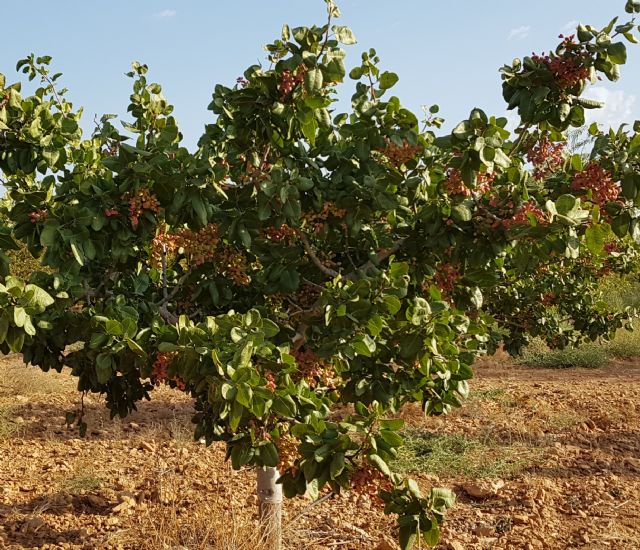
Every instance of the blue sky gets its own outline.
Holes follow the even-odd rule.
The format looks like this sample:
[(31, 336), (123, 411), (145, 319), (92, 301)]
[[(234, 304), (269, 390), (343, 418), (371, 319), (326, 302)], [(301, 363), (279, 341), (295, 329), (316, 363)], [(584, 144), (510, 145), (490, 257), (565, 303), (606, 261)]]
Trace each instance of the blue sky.
[[(150, 65), (150, 80), (162, 83), (166, 97), (172, 102), (187, 145), (193, 145), (212, 115), (206, 111), (215, 83), (233, 84), (246, 66), (264, 59), (263, 45), (279, 35), (283, 22), (294, 26), (324, 23), (325, 13), (323, 0), (236, 0), (230, 3), (219, 0), (111, 0), (107, 2), (64, 0), (54, 3), (36, 0), (3, 3), (3, 42), (0, 54), (0, 72), (7, 74), (9, 83), (18, 77), (14, 70), (16, 60), (30, 53), (53, 55), (55, 69), (65, 73), (62, 80), (75, 104), (85, 106), (85, 128), (91, 128), (94, 114), (111, 113), (126, 114), (131, 83), (124, 75), (134, 59)], [(578, 21), (602, 27), (616, 14), (625, 20), (624, 0), (480, 0), (397, 0), (393, 6), (386, 0), (337, 0), (344, 14), (341, 23), (353, 28), (359, 44), (348, 48), (347, 66), (355, 65), (363, 48), (376, 47), (385, 69), (396, 71), (401, 79), (394, 91), (408, 107), (419, 113), (421, 104), (439, 104), (448, 129), (477, 106), (492, 114), (504, 115), (498, 68), (513, 58), (549, 49), (557, 44), (559, 32), (570, 33)], [(600, 82), (587, 95), (607, 102), (607, 107), (594, 116), (600, 122), (615, 124), (640, 117), (640, 45), (630, 47), (629, 61), (619, 83)], [(350, 80), (343, 86), (342, 97), (350, 97)]]

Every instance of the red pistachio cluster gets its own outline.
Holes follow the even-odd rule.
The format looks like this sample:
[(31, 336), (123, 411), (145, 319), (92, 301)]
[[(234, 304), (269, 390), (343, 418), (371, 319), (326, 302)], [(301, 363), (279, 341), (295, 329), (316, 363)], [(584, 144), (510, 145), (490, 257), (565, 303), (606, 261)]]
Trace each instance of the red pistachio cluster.
[(129, 203), (129, 219), (134, 230), (139, 225), (139, 219), (145, 210), (156, 214), (160, 212), (160, 205), (155, 195), (151, 194), (150, 189), (145, 188), (140, 190), (132, 196), (127, 194), (125, 197)]
[(278, 463), (278, 468), (279, 472), (283, 473), (288, 470), (293, 470), (295, 466), (295, 462), (299, 456), (298, 449), (300, 442), (298, 439), (290, 435), (284, 435), (277, 439), (276, 444), (278, 451), (279, 462)]
[(388, 491), (392, 489), (392, 483), (389, 478), (377, 469), (370, 465), (366, 465), (354, 473), (351, 478), (352, 484), (352, 489), (356, 494), (369, 496), (373, 500), (380, 501), (379, 493), (382, 489)]
[(472, 189), (466, 186), (463, 181), (459, 170), (455, 168), (448, 168), (446, 172), (446, 178), (445, 187), (449, 195), (454, 196), (459, 195), (469, 197), (475, 192), (480, 194), (484, 194), (490, 191), (495, 177), (495, 173), (482, 172), (478, 172), (476, 176), (476, 186)]
[(271, 227), (267, 228), (263, 231), (263, 235), (270, 240), (278, 243), (287, 240), (288, 243), (293, 240), (297, 237), (296, 230), (292, 228), (286, 224), (282, 224), (279, 228)]
[(322, 360), (312, 350), (306, 349), (304, 350), (293, 350), (291, 353), (296, 360), (298, 367), (303, 379), (313, 388), (320, 386), (330, 389), (335, 389), (336, 385), (335, 373), (333, 367)]
[(281, 101), (285, 101), (287, 98), (293, 91), (296, 87), (304, 82), (304, 78), (307, 71), (307, 66), (301, 63), (294, 72), (288, 70), (284, 70), (281, 76), (281, 80), (279, 89), (281, 96)]
[(402, 139), (402, 145), (399, 145), (387, 138), (385, 147), (377, 150), (384, 155), (392, 165), (398, 168), (416, 157), (423, 149), (422, 145), (410, 145), (406, 139)]
[(585, 80), (589, 77), (589, 65), (592, 59), (589, 53), (583, 45), (574, 42), (575, 35), (568, 36), (560, 35), (563, 41), (555, 54), (545, 55), (544, 52), (540, 55), (533, 53), (532, 58), (535, 62), (546, 66), (552, 74), (557, 85), (562, 89), (567, 89), (571, 88), (578, 83)]
[(441, 292), (444, 297), (450, 299), (453, 293), (456, 284), (460, 277), (460, 271), (450, 263), (442, 263), (437, 267), (437, 271), (432, 280), (435, 285)]
[(590, 200), (594, 203), (602, 205), (617, 199), (621, 191), (619, 183), (615, 182), (610, 173), (597, 163), (591, 162), (585, 169), (575, 175), (571, 186), (574, 191), (581, 191), (590, 193)]
[(158, 352), (156, 358), (152, 366), (151, 380), (157, 387), (163, 383), (167, 383), (170, 380), (175, 383), (177, 388), (183, 392), (187, 384), (179, 377), (168, 378), (168, 369), (171, 362), (177, 355), (173, 352), (168, 353)]
[(34, 211), (29, 214), (30, 222), (34, 224), (40, 221), (47, 219), (48, 215), (49, 215), (48, 211), (43, 209), (39, 209), (39, 210)]
[(516, 225), (531, 225), (530, 215), (534, 217), (538, 224), (545, 225), (549, 223), (547, 214), (538, 207), (531, 201), (530, 201), (523, 204), (517, 212), (509, 219), (503, 220), (502, 223), (505, 229), (508, 229)]
[(560, 169), (564, 162), (563, 152), (566, 144), (559, 142), (552, 142), (546, 138), (543, 138), (533, 147), (527, 152), (527, 159), (533, 166), (533, 177), (538, 180), (543, 180), (547, 177)]
[(346, 215), (346, 209), (339, 208), (332, 202), (324, 202), (322, 211), (318, 213), (314, 212), (306, 212), (302, 214), (302, 220), (312, 226), (315, 233), (320, 233), (324, 227), (326, 220), (332, 217), (340, 219), (344, 218)]

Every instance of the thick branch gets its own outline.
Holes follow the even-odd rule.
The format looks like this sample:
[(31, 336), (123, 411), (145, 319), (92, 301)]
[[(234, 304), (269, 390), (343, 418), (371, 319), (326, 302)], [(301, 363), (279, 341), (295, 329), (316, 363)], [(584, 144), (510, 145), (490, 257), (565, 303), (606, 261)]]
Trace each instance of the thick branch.
[(298, 234), (300, 239), (303, 244), (305, 251), (315, 265), (325, 274), (333, 278), (341, 276), (338, 272), (324, 265), (317, 256), (303, 232), (299, 231)]
[(167, 323), (172, 324), (176, 324), (178, 320), (179, 319), (177, 315), (173, 313), (168, 310), (166, 304), (164, 304), (159, 307), (159, 312), (161, 316)]
[(406, 238), (398, 239), (390, 248), (381, 249), (377, 252), (375, 260), (370, 260), (361, 266), (356, 270), (348, 274), (345, 278), (348, 280), (354, 280), (362, 273), (376, 266), (400, 250), (401, 246), (406, 240)]

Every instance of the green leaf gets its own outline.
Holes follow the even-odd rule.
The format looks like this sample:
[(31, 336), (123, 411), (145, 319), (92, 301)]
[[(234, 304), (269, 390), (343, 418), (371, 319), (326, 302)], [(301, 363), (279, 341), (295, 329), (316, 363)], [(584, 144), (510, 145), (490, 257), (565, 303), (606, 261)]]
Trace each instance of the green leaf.
[(394, 448), (402, 446), (404, 442), (403, 438), (394, 431), (388, 430), (380, 430), (380, 437), (387, 443)]
[(304, 78), (304, 82), (305, 90), (310, 94), (314, 95), (318, 93), (322, 90), (323, 84), (323, 75), (320, 69), (315, 68), (307, 71)]
[(146, 356), (146, 352), (144, 350), (140, 345), (130, 338), (126, 338), (126, 342), (130, 350), (140, 357), (144, 357)]
[(334, 455), (331, 462), (330, 467), (330, 475), (331, 479), (335, 479), (341, 474), (344, 469), (345, 465), (345, 460), (344, 453), (339, 452)]
[(27, 284), (24, 289), (24, 293), (30, 293), (31, 297), (29, 304), (30, 307), (34, 307), (41, 312), (54, 303), (54, 298), (50, 295), (44, 290), (36, 285), (32, 284)]
[(364, 335), (357, 340), (352, 343), (352, 345), (357, 354), (369, 357), (375, 352), (376, 348), (376, 344), (374, 340), (368, 335)]
[(595, 255), (600, 255), (604, 249), (606, 238), (608, 231), (601, 225), (592, 225), (585, 230), (585, 242), (588, 249)]
[(401, 550), (411, 550), (414, 546), (417, 539), (417, 521), (413, 521), (413, 522), (402, 525), (399, 530), (399, 541)]
[(640, 13), (640, 1), (636, 0), (627, 0), (625, 7), (625, 11), (628, 13)]
[(111, 378), (114, 372), (113, 365), (113, 360), (110, 354), (102, 353), (97, 356), (96, 361), (96, 372), (97, 380), (99, 384), (106, 384)]
[(25, 332), (16, 330), (10, 328), (5, 339), (6, 342), (9, 346), (11, 352), (16, 353), (21, 352), (24, 344), (25, 336)]
[(230, 401), (234, 400), (237, 392), (237, 389), (233, 386), (227, 383), (223, 383), (221, 386), (221, 394), (224, 399), (228, 401)]
[(380, 88), (384, 90), (392, 88), (398, 81), (400, 79), (396, 73), (385, 71), (381, 76), (379, 82)]
[(45, 224), (40, 235), (40, 242), (42, 246), (49, 247), (54, 245), (59, 237), (58, 227), (59, 228), (57, 223), (53, 224)]
[(241, 421), (244, 409), (244, 408), (238, 401), (234, 401), (231, 405), (231, 408), (229, 418), (229, 425), (232, 431), (236, 431)]
[(105, 329), (108, 334), (112, 336), (122, 336), (124, 333), (123, 326), (118, 320), (111, 320), (106, 321), (105, 325)]
[(447, 488), (440, 488), (436, 487), (431, 489), (430, 496), (436, 507), (450, 508), (454, 506), (456, 497), (454, 492)]
[(430, 546), (434, 546), (438, 544), (440, 537), (440, 531), (436, 523), (434, 522), (430, 525), (430, 529), (420, 531), (422, 532), (422, 537), (426, 544)]
[(462, 204), (458, 204), (451, 208), (451, 216), (454, 220), (464, 222), (469, 222), (472, 218), (472, 213), (470, 209), (466, 206)]
[(578, 207), (579, 201), (575, 196), (567, 194), (559, 196), (555, 203), (555, 206), (558, 213), (565, 216), (574, 211), (574, 209)]
[(17, 306), (14, 309), (14, 324), (18, 327), (23, 327), (28, 316), (24, 308)]
[(368, 460), (379, 470), (385, 475), (390, 476), (391, 472), (389, 467), (385, 461), (377, 454), (372, 454), (368, 456)]
[(391, 295), (384, 295), (383, 299), (388, 310), (391, 315), (396, 315), (401, 307), (401, 302), (399, 298), (395, 296)]
[(74, 257), (80, 266), (84, 266), (84, 254), (81, 246), (74, 242), (72, 242), (70, 246)]
[(201, 196), (197, 193), (193, 193), (191, 196), (191, 204), (200, 224), (203, 226), (206, 226), (208, 221), (207, 213)]
[(391, 430), (395, 431), (399, 430), (403, 428), (405, 423), (403, 419), (397, 418), (399, 419), (390, 419), (380, 420), (379, 423), (381, 428), (387, 430)]
[(250, 249), (252, 240), (251, 236), (247, 230), (244, 226), (245, 225), (239, 225), (238, 230), (238, 234), (242, 242), (246, 249)]
[(618, 65), (625, 64), (627, 60), (627, 52), (626, 45), (622, 42), (611, 43), (607, 48), (607, 53), (610, 60), (614, 63)]
[(305, 121), (301, 123), (301, 128), (303, 133), (305, 137), (309, 142), (311, 146), (315, 145), (316, 134), (318, 127), (318, 123), (314, 117), (308, 117)]
[(338, 41), (345, 45), (353, 45), (357, 42), (353, 33), (348, 27), (344, 26), (340, 26), (336, 25), (332, 29), (335, 34)]
[(372, 335), (375, 337), (379, 336), (383, 329), (383, 320), (379, 315), (375, 315), (367, 322), (367, 326)]
[(237, 392), (235, 400), (248, 409), (251, 409), (253, 394), (251, 387), (244, 383), (237, 386)]
[(9, 321), (6, 314), (0, 314), (0, 344), (2, 344), (5, 340), (8, 332), (9, 326)]
[(0, 250), (18, 250), (19, 247), (11, 235), (11, 231), (8, 227), (0, 226)]
[(259, 447), (259, 452), (260, 458), (264, 466), (269, 467), (277, 467), (279, 460), (278, 450), (273, 442), (269, 441), (268, 443)]

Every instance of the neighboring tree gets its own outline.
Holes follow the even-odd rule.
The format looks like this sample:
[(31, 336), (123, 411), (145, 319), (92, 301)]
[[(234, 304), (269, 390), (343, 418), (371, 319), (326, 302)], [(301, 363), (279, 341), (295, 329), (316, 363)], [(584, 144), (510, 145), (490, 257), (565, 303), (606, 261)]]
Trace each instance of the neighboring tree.
[[(133, 63), (130, 121), (121, 134), (106, 115), (89, 139), (82, 139), (78, 111), (66, 99), (49, 70), (50, 57), (28, 57), (17, 65), (30, 79), (41, 78), (42, 86), (26, 98), (0, 74), (0, 172), (8, 193), (7, 222), (0, 226), (0, 250), (12, 250), (21, 241), (46, 268), (21, 279), (8, 275), (9, 257), (0, 251), (0, 352), (23, 352), (24, 361), (46, 370), (70, 367), (80, 391), (104, 394), (112, 416), (126, 416), (162, 382), (190, 394), (196, 403), (195, 438), (225, 442), (232, 467), (256, 466), (264, 520), (275, 521), (272, 544), (277, 547), (280, 488), (287, 497), (353, 488), (379, 497), (387, 513), (397, 514), (401, 547), (410, 548), (419, 536), (435, 545), (445, 510), (453, 504), (453, 493), (438, 488), (423, 496), (416, 483), (392, 472), (393, 461), (402, 442), (400, 411), (405, 403), (420, 402), (428, 415), (447, 413), (466, 397), (474, 359), (503, 345), (515, 354), (535, 335), (556, 347), (609, 336), (628, 323), (632, 312), (610, 312), (596, 290), (597, 279), (606, 269), (621, 272), (633, 268), (640, 231), (640, 124), (607, 133), (592, 129), (595, 139), (588, 160), (565, 153), (566, 129), (584, 125), (584, 109), (598, 106), (580, 97), (589, 82), (603, 76), (614, 81), (627, 57), (623, 38), (635, 43), (636, 22), (581, 27), (547, 56), (526, 57), (502, 68), (504, 97), (522, 119), (513, 141), (505, 121), (476, 109), (448, 135), (437, 137), (433, 129), (442, 121), (429, 116), (424, 125), (389, 92), (399, 77), (378, 67), (376, 51), (368, 50), (349, 76), (356, 81), (351, 114), (334, 113), (335, 88), (345, 77), (343, 45), (356, 43), (349, 28), (332, 24), (339, 10), (328, 0), (329, 22), (321, 27), (283, 29), (282, 38), (269, 45), (269, 67), (251, 66), (233, 87), (217, 85), (209, 108), (214, 113), (193, 153), (180, 145), (181, 135), (159, 85), (147, 82), (147, 66)], [(628, 13), (640, 13), (640, 2), (627, 2)], [(76, 418), (82, 434), (87, 424)]]

